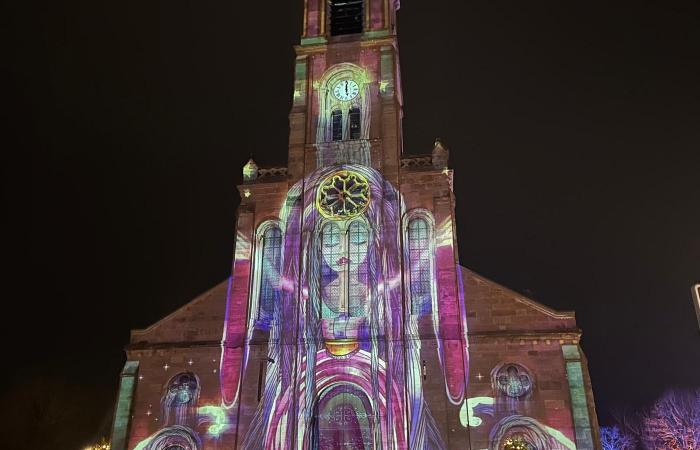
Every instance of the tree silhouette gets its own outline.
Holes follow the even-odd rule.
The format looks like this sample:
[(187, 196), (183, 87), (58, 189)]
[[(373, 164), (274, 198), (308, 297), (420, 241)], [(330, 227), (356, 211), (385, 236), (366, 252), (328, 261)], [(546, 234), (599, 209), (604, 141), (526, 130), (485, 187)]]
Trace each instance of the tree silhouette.
[(660, 398), (647, 413), (642, 415), (641, 424), (641, 437), (647, 450), (663, 449), (668, 450), (695, 450), (700, 449), (700, 390), (695, 391), (669, 391)]
[(602, 450), (634, 450), (636, 441), (631, 435), (623, 431), (617, 426), (613, 426), (611, 427), (601, 427), (600, 431), (601, 441)]

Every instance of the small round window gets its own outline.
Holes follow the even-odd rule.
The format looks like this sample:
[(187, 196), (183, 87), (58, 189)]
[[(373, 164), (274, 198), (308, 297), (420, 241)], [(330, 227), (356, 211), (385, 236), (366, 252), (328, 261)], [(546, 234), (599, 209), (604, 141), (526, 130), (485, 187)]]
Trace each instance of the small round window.
[(494, 387), (502, 394), (511, 398), (521, 398), (532, 392), (533, 384), (532, 377), (525, 368), (518, 364), (505, 364), (498, 369), (494, 376)]

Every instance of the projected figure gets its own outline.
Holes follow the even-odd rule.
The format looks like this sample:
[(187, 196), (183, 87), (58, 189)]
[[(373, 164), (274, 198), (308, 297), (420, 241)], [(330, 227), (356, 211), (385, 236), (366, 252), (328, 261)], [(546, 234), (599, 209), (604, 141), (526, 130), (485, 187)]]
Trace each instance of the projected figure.
[[(407, 444), (416, 449), (440, 449), (444, 445), (424, 398), (420, 342), (404, 344), (399, 338), (402, 326), (408, 326), (407, 333), (417, 333), (417, 320), (438, 321), (430, 306), (406, 317), (402, 306), (400, 262), (401, 258), (400, 195), (378, 172), (363, 166), (344, 165), (321, 169), (303, 183), (307, 188), (303, 195), (301, 183), (290, 190), (288, 206), (279, 222), (285, 224), (278, 305), (273, 308), (263, 394), (243, 443), (244, 448), (286, 449), (294, 439), (300, 448), (405, 448)], [(279, 342), (296, 331), (300, 333), (301, 352), (295, 353), (292, 346)], [(407, 407), (410, 412), (411, 435), (405, 435)], [(303, 210), (294, 199), (301, 195), (306, 199)], [(302, 281), (300, 287), (286, 281), (298, 278)], [(298, 317), (298, 328), (294, 327), (293, 317)]]

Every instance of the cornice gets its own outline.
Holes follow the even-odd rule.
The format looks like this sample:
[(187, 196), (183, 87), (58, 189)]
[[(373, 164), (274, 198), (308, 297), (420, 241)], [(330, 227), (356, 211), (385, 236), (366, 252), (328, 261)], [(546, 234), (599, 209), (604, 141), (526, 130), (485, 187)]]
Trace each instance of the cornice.
[[(314, 44), (298, 45), (294, 46), (297, 56), (302, 56), (327, 52), (330, 47), (354, 46), (358, 44), (357, 40), (352, 42), (328, 42), (320, 44)], [(365, 48), (387, 46), (396, 46), (396, 36), (387, 36), (389, 37), (377, 38), (373, 38), (359, 41), (360, 48)]]

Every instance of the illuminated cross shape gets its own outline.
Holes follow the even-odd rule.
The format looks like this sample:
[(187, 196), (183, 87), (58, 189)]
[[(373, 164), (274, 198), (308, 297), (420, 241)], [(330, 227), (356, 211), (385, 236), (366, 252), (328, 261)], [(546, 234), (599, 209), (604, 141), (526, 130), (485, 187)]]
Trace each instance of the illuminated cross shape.
[(164, 370), (165, 370), (167, 371), (170, 367), (167, 363), (163, 366)]
[(483, 375), (480, 373), (478, 373), (476, 377), (481, 381), (483, 379)]

